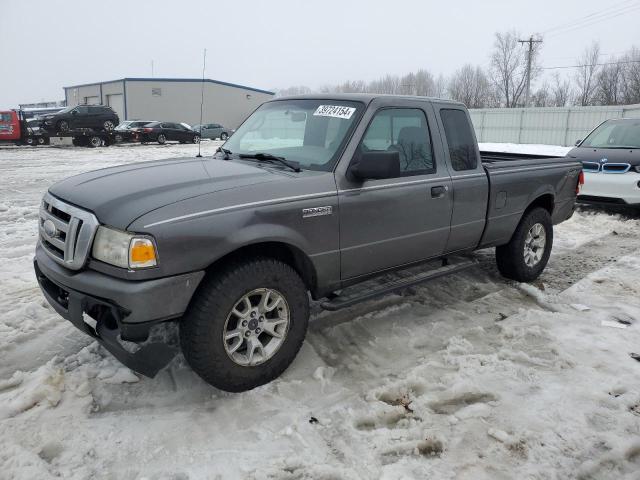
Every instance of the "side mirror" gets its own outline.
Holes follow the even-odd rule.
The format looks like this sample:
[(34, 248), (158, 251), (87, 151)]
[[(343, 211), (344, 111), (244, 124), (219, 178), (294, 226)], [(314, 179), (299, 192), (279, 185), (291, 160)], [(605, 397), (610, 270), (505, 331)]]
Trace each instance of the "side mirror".
[(356, 179), (363, 181), (369, 179), (379, 179), (396, 178), (400, 176), (400, 156), (398, 151), (370, 151), (364, 152), (354, 157), (348, 171), (349, 174)]
[(70, 113), (73, 115), (77, 115), (78, 113), (78, 111), (74, 110)]
[(578, 139), (577, 141), (576, 139), (575, 146), (578, 146), (582, 141), (582, 139)]

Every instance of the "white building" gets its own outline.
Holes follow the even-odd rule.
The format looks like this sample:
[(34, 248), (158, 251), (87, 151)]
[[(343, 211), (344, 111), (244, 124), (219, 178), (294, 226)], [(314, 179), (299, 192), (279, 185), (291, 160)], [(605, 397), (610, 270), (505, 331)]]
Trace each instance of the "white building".
[(204, 98), (203, 123), (219, 123), (229, 128), (235, 128), (257, 107), (274, 96), (274, 92), (210, 79), (193, 79), (163, 78), (122, 78), (124, 79), (64, 87), (66, 104), (70, 106), (82, 104), (102, 104), (111, 106), (118, 114), (121, 120), (151, 120), (185, 122), (194, 125), (200, 123), (201, 92), (204, 84)]

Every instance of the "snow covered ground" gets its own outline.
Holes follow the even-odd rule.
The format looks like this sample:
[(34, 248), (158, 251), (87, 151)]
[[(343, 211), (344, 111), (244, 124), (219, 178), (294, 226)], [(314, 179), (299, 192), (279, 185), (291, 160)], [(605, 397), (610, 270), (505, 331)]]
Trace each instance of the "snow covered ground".
[[(196, 154), (194, 145), (149, 146), (99, 148), (0, 148), (0, 478), (5, 479), (325, 479), (639, 479), (640, 471), (640, 364), (629, 353), (640, 353), (640, 216), (585, 208), (556, 229), (555, 246), (549, 266), (539, 281), (529, 286), (503, 280), (496, 272), (492, 250), (477, 252), (480, 268), (335, 313), (315, 311), (302, 352), (282, 378), (248, 393), (226, 394), (204, 384), (178, 359), (154, 379), (139, 378), (53, 312), (39, 292), (31, 267), (39, 199), (50, 183), (75, 173), (121, 163)], [(203, 143), (203, 154), (213, 154), (214, 142)], [(522, 146), (482, 146), (523, 152)], [(528, 146), (525, 151), (549, 152), (549, 148)]]

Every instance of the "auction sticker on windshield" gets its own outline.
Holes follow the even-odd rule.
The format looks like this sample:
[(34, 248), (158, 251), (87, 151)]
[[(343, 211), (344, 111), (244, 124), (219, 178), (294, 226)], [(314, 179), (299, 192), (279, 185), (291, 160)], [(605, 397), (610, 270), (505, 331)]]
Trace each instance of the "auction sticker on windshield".
[(350, 119), (354, 112), (355, 112), (356, 108), (352, 107), (341, 106), (325, 105), (320, 105), (317, 109), (313, 115), (316, 116), (325, 116), (346, 119)]

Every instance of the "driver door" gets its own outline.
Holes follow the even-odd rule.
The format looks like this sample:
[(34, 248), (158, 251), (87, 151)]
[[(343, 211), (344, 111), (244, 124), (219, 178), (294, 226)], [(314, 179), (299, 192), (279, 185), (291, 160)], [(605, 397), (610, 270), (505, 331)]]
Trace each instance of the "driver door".
[(436, 124), (434, 119), (426, 120), (433, 115), (432, 111), (415, 108), (385, 108), (377, 111), (371, 120), (356, 152), (395, 150), (400, 151), (400, 177), (375, 180), (350, 180), (347, 174), (339, 189), (341, 279), (345, 280), (442, 255), (449, 235), (452, 204), (451, 197), (451, 180), (444, 164), (437, 164), (429, 127)]

